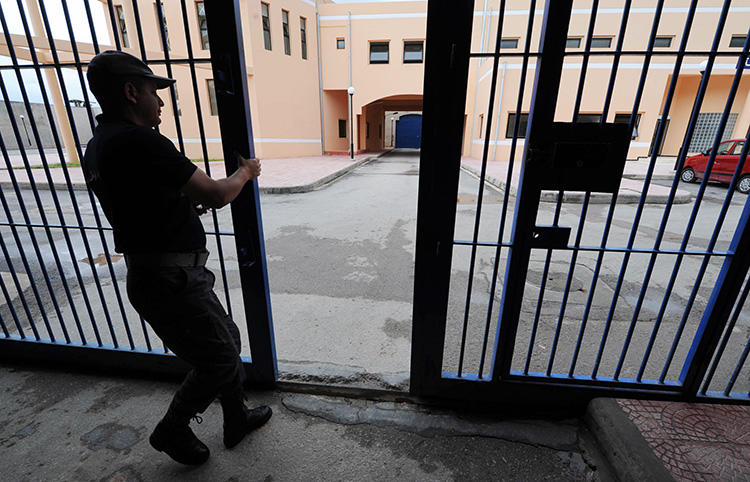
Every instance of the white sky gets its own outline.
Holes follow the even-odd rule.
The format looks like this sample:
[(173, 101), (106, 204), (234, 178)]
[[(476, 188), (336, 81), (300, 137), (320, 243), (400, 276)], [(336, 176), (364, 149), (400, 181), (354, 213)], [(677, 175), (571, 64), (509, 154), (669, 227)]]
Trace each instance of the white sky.
[[(84, 0), (67, 0), (67, 5), (73, 27), (76, 42), (92, 43), (92, 36), (84, 5)], [(54, 39), (65, 40), (70, 40), (61, 0), (37, 0), (45, 6)], [(110, 45), (106, 22), (104, 5), (96, 0), (89, 0), (96, 36), (103, 51)], [(24, 35), (23, 23), (18, 7), (17, 0), (0, 0), (0, 7), (7, 23), (9, 33)], [(42, 102), (42, 96), (35, 70), (25, 68), (22, 72), (22, 78), (30, 101), (36, 103)], [(63, 69), (63, 79), (70, 99), (83, 99), (80, 81), (76, 69)], [(3, 70), (2, 75), (10, 100), (21, 101), (22, 97), (15, 70)], [(0, 65), (12, 65), (11, 57), (0, 56)], [(19, 64), (31, 64), (31, 62), (19, 59)], [(33, 35), (37, 35), (29, 21), (29, 27)], [(25, 10), (28, 2), (23, 0)], [(91, 100), (95, 101), (90, 93)], [(0, 31), (3, 31), (1, 24)]]

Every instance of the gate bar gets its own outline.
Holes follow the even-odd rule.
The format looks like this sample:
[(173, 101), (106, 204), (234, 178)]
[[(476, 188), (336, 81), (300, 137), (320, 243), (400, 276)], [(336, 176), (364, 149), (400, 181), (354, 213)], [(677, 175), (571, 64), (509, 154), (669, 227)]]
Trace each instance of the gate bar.
[(449, 293), (454, 231), (462, 142), (462, 131), (466, 102), (466, 95), (446, 95), (453, 93), (465, 93), (467, 86), (474, 0), (455, 2), (428, 2), (426, 31), (431, 43), (425, 54), (425, 76), (423, 92), (423, 141), (420, 156), (420, 166), (415, 264), (410, 392), (417, 395), (438, 394), (442, 373), (443, 350), (445, 345), (446, 317)]
[[(104, 235), (104, 231), (100, 229), (100, 238), (112, 283), (112, 287), (116, 297), (131, 350), (135, 348), (130, 327), (112, 262), (107, 241)], [(66, 0), (62, 0), (62, 5), (65, 19), (71, 44), (71, 48), (77, 68), (78, 77), (85, 103), (90, 106), (91, 102), (88, 93), (87, 83), (84, 78), (82, 66), (69, 11)], [(88, 188), (89, 199), (97, 226), (102, 227), (101, 217), (92, 191)], [(67, 101), (67, 94), (62, 77), (60, 72), (59, 77), (71, 125), (75, 123)], [(95, 122), (91, 110), (87, 109), (89, 123), (92, 133), (95, 128)], [(80, 139), (77, 138), (76, 146), (80, 160), (83, 158), (83, 153), (81, 148)], [(39, 0), (41, 6), (45, 0)]]
[[(212, 64), (220, 121), (222, 143), (227, 176), (237, 169), (236, 151), (246, 157), (255, 157), (248, 91), (239, 0), (220, 2), (205, 2), (209, 40), (212, 50)], [(277, 368), (269, 288), (258, 185), (257, 179), (246, 185), (231, 205), (243, 298), (252, 359), (252, 367), (261, 382), (274, 383), (277, 377)]]
[[(664, 215), (654, 243), (655, 252), (650, 256), (649, 262), (634, 309), (633, 315), (625, 338), (618, 363), (613, 377), (618, 378), (633, 336), (640, 311), (647, 292), (659, 250), (667, 225), (668, 213), (671, 209), (671, 198)], [(662, 118), (668, 118), (682, 65), (683, 55), (688, 42), (697, 6), (697, 0), (692, 0), (685, 24), (679, 49), (668, 91), (661, 114)], [(657, 335), (661, 317), (657, 317), (639, 372), (637, 379), (641, 380), (644, 369)], [(658, 122), (654, 144), (658, 146), (666, 132), (666, 122)], [(655, 165), (658, 150), (654, 149), (651, 154), (650, 165)], [(671, 288), (668, 288), (665, 294), (663, 308), (667, 305)], [(675, 282), (677, 270), (675, 269), (671, 283)], [(697, 210), (701, 201), (697, 201), (695, 205)], [(684, 250), (687, 246), (683, 244), (679, 249)], [(674, 185), (679, 176), (672, 181)], [(709, 251), (714, 246), (709, 246)], [(679, 261), (681, 255), (677, 255)]]
[(538, 137), (542, 138), (554, 120), (559, 85), (564, 57), (564, 52), (572, 6), (572, 0), (557, 0), (546, 2), (541, 33), (540, 48), (541, 54), (537, 62), (535, 85), (529, 115), (524, 157), (520, 175), (521, 180), (517, 192), (513, 233), (514, 246), (510, 248), (510, 254), (505, 279), (514, 280), (514, 284), (504, 283), (500, 320), (499, 319), (494, 356), (492, 378), (495, 381), (508, 374), (513, 356), (515, 340), (531, 249), (530, 244), (533, 221), (536, 217), (541, 191), (535, 180), (524, 174), (530, 163), (529, 153)]
[[(199, 92), (195, 64), (189, 64), (194, 98), (203, 158), (203, 165), (208, 176), (211, 177), (211, 171), (208, 152), (207, 151), (206, 138)], [(226, 303), (226, 310), (230, 317), (233, 316), (227, 276), (222, 243), (218, 217), (216, 209), (211, 209), (212, 220), (215, 232), (214, 233), (208, 232), (205, 234), (214, 234), (216, 239), (217, 251), (217, 256), (221, 260), (220, 267)], [(187, 16), (186, 0), (181, 0), (181, 5), (186, 44), (189, 58), (193, 58), (193, 53), (189, 23)]]
[[(493, 62), (487, 115), (487, 119), (482, 156), (482, 162), (479, 182), (472, 244), (470, 257), (466, 299), (457, 373), (460, 378), (462, 372), (464, 359), (467, 330), (468, 325), (477, 248), (481, 218), (483, 196), (485, 185), (487, 162), (495, 99), (500, 48), (501, 44), (503, 22), (501, 17), (498, 23), (498, 29), (496, 37), (495, 54)], [(478, 93), (475, 91), (475, 104)], [(484, 332), (488, 332), (488, 324)]]

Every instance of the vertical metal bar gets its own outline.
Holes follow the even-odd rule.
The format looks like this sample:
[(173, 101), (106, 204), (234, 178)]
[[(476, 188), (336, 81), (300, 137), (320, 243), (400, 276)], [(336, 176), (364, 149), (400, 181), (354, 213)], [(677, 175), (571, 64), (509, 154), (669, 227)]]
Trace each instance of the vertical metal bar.
[[(237, 169), (237, 161), (233, 153), (238, 152), (244, 156), (255, 157), (251, 120), (239, 0), (231, 2), (205, 2), (209, 40), (212, 51), (212, 62), (223, 143), (226, 171), (229, 175)], [(231, 205), (239, 267), (253, 365), (260, 380), (267, 383), (273, 383), (277, 375), (277, 370), (272, 318), (259, 193), (257, 179), (246, 185)]]
[[(574, 248), (571, 254), (571, 259), (556, 327), (547, 367), (546, 375), (550, 376), (553, 367), (563, 320), (566, 308), (569, 291), (575, 269), (580, 242), (585, 224), (588, 206), (590, 201), (591, 194), (588, 190), (584, 196)], [(590, 54), (590, 50), (599, 4), (598, 0), (594, 0), (592, 6), (579, 79), (578, 88), (571, 122), (577, 122), (582, 99)], [(547, 260), (545, 264), (544, 273), (545, 282), (551, 258), (551, 250), (548, 250)], [(558, 202), (555, 217), (559, 217), (563, 192), (561, 190), (558, 195)]]
[[(26, 315), (32, 327), (36, 339), (39, 340), (40, 338), (33, 325), (33, 319), (29, 309), (27, 301), (22, 289), (13, 265), (11, 257), (7, 249), (3, 236), (0, 236), (0, 248), (2, 251), (12, 279)], [(26, 339), (21, 323), (13, 306), (12, 300), (3, 281), (2, 284), (3, 293), (7, 301), (7, 305), (11, 311), (19, 334), (22, 338)], [(1, 187), (0, 190), (0, 197), (3, 201), (3, 205), (5, 205), (5, 200)]]
[[(28, 225), (28, 231), (35, 252), (38, 258), (41, 271), (43, 276), (66, 343), (70, 343), (70, 339), (62, 312), (56, 297), (55, 292), (33, 229), (18, 186), (16, 182), (12, 166), (8, 158), (7, 167), (14, 184), (15, 191), (19, 201), (25, 221)], [(0, 86), (8, 115), (15, 135), (38, 209), (45, 225), (47, 224), (43, 206), (39, 196), (24, 146), (5, 85), (4, 79), (0, 79)], [(13, 64), (19, 86), (27, 112), (31, 112), (31, 107), (15, 54), (14, 48), (7, 25), (4, 12), (0, 9), (0, 19), (9, 53)], [(52, 253), (67, 295), (72, 305), (72, 298), (65, 279), (65, 274), (60, 262), (49, 227), (45, 227), (45, 229)], [(36, 124), (32, 115), (30, 121), (35, 140), (39, 149), (40, 156), (44, 157), (42, 145)], [(74, 317), (78, 323), (77, 314), (73, 306)], [(54, 337), (48, 325), (50, 337)], [(22, 8), (20, 15), (24, 15)]]
[(10, 336), (10, 334), (5, 323), (3, 318), (1, 314), (0, 315), (0, 326), (2, 329), (3, 333), (6, 338)]
[[(72, 133), (74, 138), (79, 159), (83, 157), (77, 129), (71, 108), (64, 79), (45, 6), (44, 0), (39, 0), (39, 5), (53, 60), (60, 85), (63, 98)], [(84, 245), (85, 250), (89, 259), (93, 259), (91, 248), (78, 203), (72, 184), (67, 164), (63, 161), (62, 168), (66, 184)], [(92, 273), (115, 349), (119, 346), (113, 327), (111, 318), (95, 265), (91, 262), (90, 267)], [(103, 242), (105, 238), (101, 232), (101, 225), (98, 215), (96, 204), (90, 191), (88, 191), (91, 205)], [(92, 319), (93, 328), (100, 347), (102, 343), (98, 328)], [(59, 141), (55, 141), (60, 158), (65, 159)], [(89, 99), (85, 97), (88, 108), (89, 117), (91, 117)], [(106, 251), (106, 241), (103, 245)]]
[[(172, 71), (169, 52), (167, 33), (165, 27), (164, 15), (161, 0), (157, 0), (155, 3), (157, 12), (158, 22), (158, 28), (160, 29), (163, 49), (165, 58), (165, 64), (168, 78), (172, 78)], [(176, 97), (176, 83), (169, 88), (176, 130), (180, 149), (180, 152), (185, 155), (185, 149), (178, 109)]]
[[(207, 175), (211, 175), (209, 156), (207, 150), (206, 138), (196, 72), (195, 65), (191, 61), (190, 69), (196, 112), (204, 162)], [(232, 310), (230, 295), (221, 239), (217, 211), (214, 209), (211, 210), (215, 235), (224, 291), (228, 313), (231, 318)], [(185, 0), (181, 0), (181, 4), (188, 56), (189, 60), (194, 58), (192, 47), (189, 24), (187, 17), (187, 9)]]
[[(103, 232), (100, 217), (91, 190), (88, 190), (92, 208), (100, 234), (102, 245), (112, 281), (112, 286), (115, 292), (126, 333), (131, 350), (135, 348), (134, 342), (117, 280), (109, 252), (108, 245)], [(84, 79), (81, 63), (69, 12), (66, 0), (62, 0), (62, 6), (71, 42), (71, 46), (77, 68), (79, 80), (86, 105), (91, 105), (87, 89), (87, 84)], [(94, 130), (94, 119), (90, 108), (87, 110), (91, 129)], [(80, 149), (80, 143), (76, 146)], [(82, 159), (82, 153), (78, 152)]]
[[(497, 34), (493, 62), (487, 118), (482, 156), (482, 161), (477, 198), (477, 204), (471, 250), (464, 317), (457, 374), (460, 377), (462, 373), (469, 316), (478, 238), (481, 219), (483, 196), (485, 185), (488, 151), (490, 138), (497, 78), (497, 71), (501, 41), (501, 29)], [(479, 93), (475, 92), (475, 99)], [(502, 21), (497, 25), (502, 26)]]
[(493, 363), (493, 380), (497, 380), (509, 372), (513, 351), (531, 249), (530, 243), (540, 199), (541, 189), (536, 178), (541, 173), (535, 172), (537, 167), (530, 153), (538, 139), (542, 139), (553, 121), (556, 107), (560, 79), (563, 65), (565, 44), (572, 7), (572, 0), (547, 1), (545, 9), (540, 46), (541, 54), (537, 61), (535, 84), (529, 117), (525, 150), (516, 202), (513, 237), (504, 285), (501, 311), (496, 340), (496, 346)]
[(120, 41), (119, 21), (116, 17), (114, 6), (112, 0), (107, 0), (107, 6), (109, 14), (112, 27), (112, 32), (115, 43), (116, 50), (122, 50), (121, 39)]
[[(512, 174), (515, 165), (515, 154), (518, 142), (518, 136), (520, 128), (520, 119), (523, 103), (528, 65), (534, 21), (536, 0), (531, 0), (529, 10), (529, 18), (527, 24), (522, 64), (515, 115), (513, 133), (509, 158), (508, 169), (506, 176), (506, 186), (511, 186)], [(495, 260), (493, 264), (493, 273), (490, 291), (490, 304), (488, 308), (483, 343), (481, 372), (483, 368), (484, 356), (489, 336), (489, 327), (492, 317), (492, 309), (496, 292), (502, 242), (505, 232), (505, 226), (509, 204), (510, 189), (505, 189), (502, 206), (495, 256)], [(505, 12), (505, 3), (503, 3), (503, 17)]]
[[(91, 34), (93, 47), (96, 54), (100, 53), (100, 48), (98, 42), (93, 21), (92, 15), (90, 7), (90, 0), (83, 0), (84, 6), (89, 27)], [(115, 24), (112, 25), (115, 27)]]
[[(587, 323), (593, 301), (596, 288), (608, 238), (616, 206), (616, 196), (613, 194), (605, 223), (600, 246), (601, 250), (599, 251), (593, 272), (592, 279), (587, 300), (577, 338), (576, 344), (568, 373), (569, 378), (573, 375), (580, 352)], [(613, 64), (603, 107), (602, 116), (600, 120), (600, 124), (606, 123), (617, 76), (624, 38), (627, 28), (632, 0), (626, 0), (623, 10), (623, 15), (620, 26), (616, 48), (614, 53)]]
[(700, 393), (705, 395), (717, 369), (733, 331), (740, 314), (750, 292), (750, 279), (745, 285), (739, 298), (736, 304), (731, 318), (724, 332), (721, 342), (717, 348), (713, 357), (713, 361), (705, 377)]
[(435, 385), (441, 378), (452, 256), (458, 186), (463, 139), (462, 132), (466, 103), (466, 95), (445, 96), (445, 92), (465, 93), (467, 89), (474, 2), (469, 0), (460, 2), (428, 2), (427, 9), (426, 38), (430, 46), (425, 53), (422, 143), (420, 154), (420, 166), (415, 266), (410, 389), (411, 393), (423, 395), (435, 390)]
[[(148, 351), (152, 351), (152, 346), (150, 341), (150, 337), (148, 331), (145, 320), (138, 314), (142, 332), (144, 336), (144, 340)], [(97, 36), (89, 15), (89, 23), (91, 30), (92, 39), (94, 43), (95, 47), (95, 52), (99, 53), (98, 45)], [(88, 9), (88, 2), (91, 0), (85, 0)], [(88, 108), (90, 113), (90, 105)]]
[[(666, 230), (668, 215), (673, 198), (669, 198), (661, 224), (654, 243), (655, 252), (651, 254), (639, 295), (637, 299), (633, 314), (617, 365), (614, 377), (618, 378), (633, 336), (635, 328), (649, 285), (662, 239)], [(676, 58), (671, 80), (662, 111), (662, 118), (668, 118), (677, 85), (684, 55), (694, 19), (697, 4), (697, 0), (692, 0), (687, 16), (680, 45)], [(662, 317), (667, 304), (671, 288), (667, 288), (662, 307), (655, 323), (637, 377), (637, 381), (641, 379), (656, 338)], [(654, 143), (658, 146), (665, 134), (666, 122), (659, 122)], [(656, 148), (651, 155), (650, 165), (655, 164), (657, 155)], [(673, 286), (676, 280), (677, 270), (675, 269), (669, 286)], [(635, 121), (631, 116), (631, 124)], [(677, 259), (681, 259), (681, 254)]]
[(700, 324), (697, 329), (693, 342), (682, 369), (679, 380), (683, 387), (683, 394), (690, 395), (697, 393), (727, 321), (750, 268), (750, 196), (748, 198), (729, 249), (732, 254), (725, 259), (714, 289), (705, 310)]
[[(494, 294), (496, 289), (497, 279), (497, 273), (499, 265), (499, 257), (501, 253), (501, 240), (499, 240), (496, 249), (493, 273), (490, 290), (490, 294), (484, 331), (478, 372), (478, 376), (481, 380), (484, 370), (484, 362), (486, 354), (494, 304)], [(497, 43), (501, 42), (503, 29), (506, 5), (506, 0), (500, 0), (498, 13), (499, 17), (496, 37)], [(502, 98), (505, 76), (505, 63), (503, 63), (503, 77), (501, 81), (500, 98), (498, 108), (498, 114), (495, 128), (497, 133), (502, 109)], [(496, 82), (496, 67), (499, 60), (498, 50), (496, 47), (493, 70), (493, 89)], [(483, 178), (480, 182), (480, 192), (483, 191), (484, 185)], [(485, 162), (483, 161), (482, 175), (485, 176)], [(495, 154), (497, 149), (497, 134), (495, 135)], [(491, 122), (491, 117), (488, 113), (488, 129)], [(486, 136), (486, 142), (490, 137)]]
[[(647, 170), (643, 189), (636, 212), (627, 246), (616, 285), (613, 294), (612, 300), (592, 373), (592, 377), (596, 377), (607, 340), (618, 299), (627, 268), (632, 248), (634, 244), (648, 189), (656, 162), (651, 162)], [(655, 40), (663, 9), (664, 0), (659, 0), (655, 13), (646, 53), (632, 112), (629, 126), (631, 133), (633, 128), (644, 90)], [(617, 196), (613, 194), (611, 204), (615, 205)]]
[[(23, 265), (28, 277), (44, 323), (51, 340), (56, 341), (52, 332), (48, 317), (27, 258), (17, 229), (13, 222), (13, 218), (6, 199), (3, 189), (0, 189), (0, 200), (10, 225), (11, 231)], [(15, 192), (18, 197), (18, 201), (24, 213), (23, 201), (20, 196), (17, 182), (13, 173), (11, 163), (4, 141), (0, 135), (0, 147), (11, 177)], [(37, 341), (41, 339), (33, 317), (24, 299), (24, 307), (29, 320), (32, 331)], [(11, 271), (19, 295), (23, 293), (14, 270)], [(0, 88), (6, 100), (7, 94), (2, 75), (0, 75)], [(11, 258), (5, 247), (4, 241), (2, 244), (6, 259), (10, 260)]]
[(728, 383), (724, 391), (724, 396), (730, 396), (731, 390), (734, 386), (739, 375), (750, 353), (750, 339), (749, 339), (732, 374)]
[(147, 57), (143, 38), (143, 34), (140, 17), (140, 14), (137, 0), (132, 0), (132, 4), (136, 26), (137, 36), (138, 34), (138, 40), (141, 57), (144, 62), (147, 62)]
[[(40, 150), (40, 155), (55, 208), (62, 227), (63, 234), (70, 256), (75, 275), (80, 287), (81, 292), (99, 347), (102, 344), (85, 284), (81, 274), (75, 254), (75, 250), (72, 243), (58, 196), (56, 187), (51, 175), (46, 157), (43, 152), (41, 140), (36, 139)], [(37, 78), (50, 127), (61, 164), (67, 168), (56, 125), (56, 120), (50, 107), (50, 102), (43, 82), (40, 66), (26, 16), (22, 13), (21, 17), (31, 56)], [(67, 285), (63, 276), (63, 281), (82, 343), (86, 344), (86, 338), (82, 330), (78, 315)], [(20, 12), (23, 12), (23, 2), (18, 0), (17, 4)], [(32, 125), (32, 130), (37, 129), (33, 117), (30, 121)], [(47, 225), (46, 216), (42, 215), (43, 222)], [(35, 139), (39, 134), (35, 132)], [(56, 250), (52, 250), (55, 255)]]
[[(720, 142), (741, 78), (742, 70), (737, 70), (734, 80), (727, 97), (727, 102), (719, 124), (719, 129), (714, 140), (711, 154), (708, 161), (703, 179), (696, 195), (695, 202), (681, 244), (683, 251), (688, 244), (707, 185), (716, 157), (716, 150)], [(660, 378), (660, 383), (665, 379), (687, 322), (688, 317), (694, 303), (694, 299), (689, 299), (676, 333)], [(696, 119), (691, 118), (691, 122), (689, 126), (689, 132), (685, 137), (688, 141), (692, 136), (693, 121), (697, 121), (698, 114), (710, 79), (715, 56), (711, 56), (708, 61), (695, 103), (693, 114)], [(712, 51), (713, 55), (717, 48), (729, 8), (728, 0), (724, 6), (720, 23), (721, 29), (718, 28)], [(685, 142), (678, 161), (679, 171), (682, 167), (689, 143)], [(746, 59), (748, 54), (748, 40), (747, 38), (740, 58)], [(673, 272), (674, 277), (679, 269), (682, 256), (678, 255)], [(694, 284), (693, 297), (697, 292), (701, 279)], [(700, 274), (700, 278), (703, 276), (708, 259), (704, 259), (703, 268)], [(673, 182), (673, 188), (677, 184), (679, 176), (676, 176)], [(717, 230), (719, 226), (714, 229), (717, 237)], [(670, 293), (665, 293), (666, 297)]]

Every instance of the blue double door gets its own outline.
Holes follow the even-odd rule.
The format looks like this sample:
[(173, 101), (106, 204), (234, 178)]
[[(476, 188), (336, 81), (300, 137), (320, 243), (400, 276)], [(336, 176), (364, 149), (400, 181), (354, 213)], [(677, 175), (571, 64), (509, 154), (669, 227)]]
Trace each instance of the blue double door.
[(421, 148), (421, 143), (422, 117), (420, 114), (409, 114), (401, 117), (396, 123), (396, 148)]

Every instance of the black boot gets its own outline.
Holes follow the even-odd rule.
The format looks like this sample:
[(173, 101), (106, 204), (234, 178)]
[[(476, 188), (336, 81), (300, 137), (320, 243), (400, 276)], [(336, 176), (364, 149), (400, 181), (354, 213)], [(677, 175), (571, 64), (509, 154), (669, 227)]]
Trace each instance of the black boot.
[[(193, 415), (182, 413), (171, 405), (166, 415), (157, 425), (149, 439), (150, 444), (157, 450), (164, 452), (177, 462), (188, 465), (201, 465), (209, 458), (210, 452), (207, 446), (200, 441), (189, 427), (189, 422)], [(201, 419), (197, 417), (199, 424)]]
[(249, 409), (245, 406), (241, 397), (237, 397), (227, 398), (225, 397), (220, 400), (224, 416), (224, 432), (223, 441), (226, 448), (230, 449), (237, 445), (251, 431), (263, 425), (271, 418), (272, 412), (271, 408), (267, 406), (261, 406), (251, 409)]

